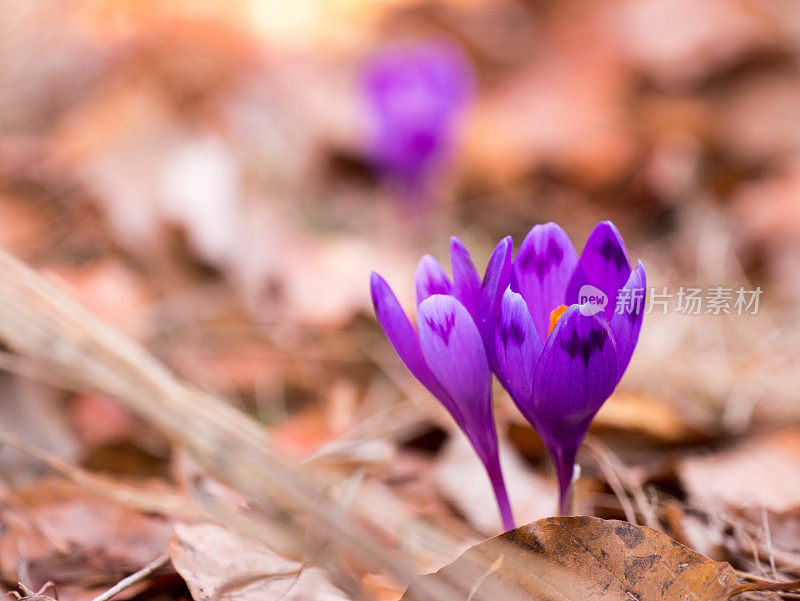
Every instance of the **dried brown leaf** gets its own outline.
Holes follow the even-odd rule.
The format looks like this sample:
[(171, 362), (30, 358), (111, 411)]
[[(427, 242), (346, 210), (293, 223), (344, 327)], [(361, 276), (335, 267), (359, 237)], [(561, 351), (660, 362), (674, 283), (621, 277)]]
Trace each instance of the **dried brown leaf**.
[(61, 479), (45, 478), (31, 486), (17, 491), (19, 511), (9, 522), (5, 535), (0, 541), (0, 575), (8, 582), (20, 579), (19, 567), (23, 566), (29, 580), (27, 584), (37, 588), (49, 580), (65, 585), (75, 584), (85, 589), (108, 586), (141, 567), (163, 552), (169, 539), (170, 527), (166, 519), (147, 515), (115, 503), (84, 488)]
[(285, 601), (296, 601), (312, 599), (316, 601), (345, 601), (347, 597), (329, 582), (319, 568), (303, 567), (300, 563), (282, 558), (259, 543), (243, 538), (220, 526), (212, 524), (185, 525), (178, 524), (168, 549), (174, 566), (186, 582), (195, 601), (221, 600), (242, 601), (270, 599), (281, 599)]
[(610, 42), (618, 46), (625, 57), (660, 85), (671, 87), (685, 86), (726, 68), (753, 52), (774, 47), (778, 38), (778, 20), (766, 10), (754, 10), (754, 4), (737, 0), (710, 0), (700, 3), (689, 0), (656, 0), (647, 3), (625, 0), (621, 2), (605, 2), (601, 14), (610, 34)]
[[(461, 582), (464, 599), (507, 599), (533, 601), (604, 601), (608, 600), (661, 601), (668, 599), (724, 601), (741, 583), (730, 565), (711, 560), (674, 541), (661, 532), (625, 522), (588, 517), (561, 517), (541, 520), (505, 533), (473, 547), (454, 562), (428, 578), (434, 579), (462, 574), (474, 574), (473, 582)], [(402, 598), (406, 601), (415, 599), (412, 590)], [(511, 597), (507, 596), (510, 590), (518, 591)]]
[(700, 428), (689, 422), (689, 417), (682, 413), (679, 407), (660, 398), (646, 394), (620, 391), (615, 393), (603, 406), (593, 421), (592, 428), (594, 432), (608, 431), (622, 433), (629, 439), (634, 436), (640, 437), (652, 444), (683, 444), (696, 440), (700, 435)]
[(709, 510), (716, 510), (728, 507), (746, 507), (765, 508), (777, 511), (784, 511), (800, 505), (800, 429), (789, 429), (751, 439), (736, 446), (716, 453), (686, 458), (677, 467), (677, 473), (691, 500), (697, 505)]

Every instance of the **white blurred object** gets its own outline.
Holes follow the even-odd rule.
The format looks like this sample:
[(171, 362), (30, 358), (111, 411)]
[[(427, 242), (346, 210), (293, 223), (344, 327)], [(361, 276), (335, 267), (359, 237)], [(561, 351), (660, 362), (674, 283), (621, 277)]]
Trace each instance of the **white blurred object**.
[(240, 237), (240, 209), (241, 179), (239, 165), (229, 145), (218, 136), (206, 135), (192, 138), (170, 151), (164, 160), (157, 183), (157, 196), (160, 210), (165, 220), (185, 228), (188, 240), (194, 251), (203, 259), (214, 266), (223, 266), (238, 254), (235, 248)]

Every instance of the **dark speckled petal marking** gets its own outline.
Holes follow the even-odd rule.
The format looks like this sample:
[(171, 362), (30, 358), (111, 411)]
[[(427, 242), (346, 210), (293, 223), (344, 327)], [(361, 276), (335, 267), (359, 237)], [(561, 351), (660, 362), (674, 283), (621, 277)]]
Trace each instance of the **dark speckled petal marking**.
[(601, 354), (608, 340), (608, 333), (598, 327), (593, 327), (585, 336), (581, 336), (577, 330), (573, 330), (569, 336), (561, 339), (559, 343), (573, 361), (576, 357), (580, 357), (584, 364), (588, 366), (590, 358), (595, 354)]
[(451, 294), (453, 286), (450, 280), (442, 267), (436, 259), (429, 255), (425, 255), (420, 260), (415, 273), (415, 281), (417, 304), (418, 305), (427, 298), (436, 294)]
[(629, 270), (629, 266), (628, 259), (620, 245), (608, 237), (602, 244), (599, 250), (599, 254), (609, 263), (614, 264), (619, 271), (625, 270)]
[(441, 338), (445, 345), (449, 345), (450, 336), (455, 322), (455, 313), (449, 313), (443, 315), (426, 317), (426, 322), (429, 328)]
[(431, 274), (425, 283), (425, 288), (429, 297), (435, 294), (447, 294), (450, 290), (450, 283), (445, 279), (436, 274)]
[(533, 374), (542, 349), (542, 343), (526, 304), (521, 295), (512, 291), (509, 287), (505, 292), (502, 299), (499, 318), (495, 332), (496, 372), (501, 383), (508, 391), (517, 406), (527, 419), (534, 421), (531, 394)]
[(518, 258), (520, 268), (524, 271), (533, 271), (537, 276), (540, 281), (553, 269), (559, 267), (564, 257), (564, 250), (553, 238), (549, 238), (545, 250), (541, 253), (536, 253), (532, 246), (528, 247), (526, 251), (522, 257)]
[(519, 347), (525, 342), (526, 336), (521, 326), (516, 322), (511, 321), (500, 324), (500, 328), (501, 338), (503, 342), (503, 346), (507, 348), (510, 341), (515, 346)]
[(563, 504), (570, 486), (577, 451), (593, 416), (613, 391), (618, 381), (618, 355), (615, 340), (607, 322), (602, 315), (584, 315), (579, 304), (568, 308), (556, 325), (544, 346), (534, 376), (532, 390), (535, 419), (540, 434), (554, 459), (559, 480), (562, 510), (568, 510)]
[(616, 307), (617, 297), (619, 289), (624, 286), (631, 273), (629, 262), (623, 239), (614, 225), (606, 221), (598, 224), (590, 234), (577, 266), (566, 289), (566, 304), (578, 303), (582, 288), (588, 284), (603, 291), (608, 299), (605, 310), (606, 319), (610, 320)]
[(522, 294), (534, 322), (541, 341), (545, 341), (549, 333), (549, 319), (552, 310), (565, 303), (566, 287), (572, 276), (578, 261), (578, 257), (574, 247), (563, 229), (555, 223), (547, 223), (534, 226), (521, 245), (513, 266), (512, 289)]

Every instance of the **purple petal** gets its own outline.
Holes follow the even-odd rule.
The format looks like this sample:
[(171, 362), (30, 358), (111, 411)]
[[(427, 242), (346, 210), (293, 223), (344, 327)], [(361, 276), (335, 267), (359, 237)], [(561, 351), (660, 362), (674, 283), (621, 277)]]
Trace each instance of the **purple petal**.
[(453, 146), (453, 136), (460, 110), (472, 95), (473, 75), (468, 59), (457, 46), (443, 42), (384, 47), (364, 66), (364, 95), (374, 120), (371, 144), (374, 162), (381, 176), (407, 187), (407, 193), (417, 194), (423, 191), (430, 179), (440, 168)]
[(453, 236), (451, 240), (451, 263), (453, 279), (453, 294), (467, 309), (474, 319), (478, 320), (478, 313), (481, 290), (481, 280), (468, 251), (457, 237)]
[(610, 321), (610, 326), (617, 344), (618, 354), (618, 364), (619, 378), (621, 378), (629, 363), (638, 340), (643, 320), (646, 288), (646, 274), (642, 262), (638, 261), (636, 267), (626, 282), (620, 295), (615, 312)]
[(578, 256), (572, 243), (562, 228), (551, 222), (533, 227), (522, 243), (515, 259), (513, 271), (514, 287), (520, 292), (527, 303), (541, 340), (546, 341), (549, 335), (550, 313), (559, 306), (565, 304), (567, 286), (578, 262)]
[(617, 228), (609, 220), (597, 224), (590, 235), (574, 273), (567, 287), (566, 304), (582, 304), (584, 297), (599, 296), (598, 291), (605, 295), (606, 304), (604, 314), (609, 321), (613, 315), (615, 310), (618, 290), (626, 283), (631, 272), (630, 264), (624, 242)]
[(617, 351), (613, 337), (603, 318), (582, 314), (580, 306), (572, 305), (559, 320), (544, 347), (534, 375), (533, 393), (538, 430), (554, 461), (559, 479), (562, 512), (567, 510), (568, 500), (576, 453), (587, 431), (591, 420), (604, 401), (610, 396), (617, 382)]
[(424, 255), (419, 262), (415, 272), (416, 301), (418, 306), (426, 299), (431, 296), (437, 294), (442, 294), (446, 295), (452, 293), (452, 284), (450, 280), (442, 267), (436, 259), (429, 255)]
[(542, 344), (527, 306), (521, 295), (512, 291), (509, 286), (503, 296), (497, 326), (495, 330), (495, 352), (498, 378), (528, 421), (535, 423), (535, 415), (532, 397), (533, 378), (536, 365), (542, 350)]
[(512, 236), (506, 236), (497, 244), (490, 257), (482, 285), (483, 302), (485, 307), (489, 307), (498, 308), (503, 295), (509, 283), (513, 244)]
[(491, 375), (484, 346), (477, 328), (467, 310), (453, 296), (433, 295), (421, 303), (418, 310), (418, 327), (421, 350), (428, 367), (459, 409), (464, 419), (458, 420), (473, 443), (487, 439), (486, 432), (494, 429), (491, 411)]
[(513, 245), (513, 239), (508, 235), (498, 243), (492, 253), (482, 282), (480, 303), (476, 323), (483, 339), (487, 354), (494, 370), (495, 354), (493, 350), (494, 342), (494, 331), (500, 307), (502, 296), (509, 284)]
[(372, 271), (370, 281), (372, 301), (378, 321), (387, 337), (400, 358), (412, 374), (435, 396), (445, 405), (452, 404), (449, 396), (439, 383), (427, 365), (422, 354), (417, 333), (390, 287), (382, 277), (376, 273)]
[(537, 414), (552, 419), (570, 421), (575, 421), (595, 413), (612, 392), (617, 382), (618, 364), (616, 343), (608, 326), (603, 319), (593, 315), (584, 315), (579, 305), (572, 305), (562, 316), (545, 344), (535, 371), (533, 388)]
[(368, 101), (379, 112), (378, 116), (390, 121), (399, 127), (421, 124), (438, 124), (449, 117), (472, 96), (474, 85), (472, 67), (461, 49), (455, 45), (441, 41), (411, 45), (383, 47), (364, 67), (364, 86)]
[(452, 296), (433, 295), (421, 303), (418, 310), (418, 325), (422, 353), (431, 370), (453, 400), (453, 404), (461, 412), (450, 411), (463, 430), (487, 470), (497, 501), (505, 529), (514, 528), (514, 522), (503, 479), (499, 461), (496, 431), (492, 414), (491, 395), (491, 372), (481, 336), (472, 318), (464, 306)]

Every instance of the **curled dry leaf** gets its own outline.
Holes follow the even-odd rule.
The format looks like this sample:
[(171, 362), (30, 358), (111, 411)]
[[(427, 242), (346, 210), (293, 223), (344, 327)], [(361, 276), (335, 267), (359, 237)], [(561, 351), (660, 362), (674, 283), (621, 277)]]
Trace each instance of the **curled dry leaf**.
[(596, 433), (604, 431), (621, 433), (629, 444), (631, 438), (640, 438), (651, 444), (669, 445), (686, 444), (702, 437), (703, 424), (692, 424), (689, 417), (675, 404), (645, 393), (618, 391), (602, 406), (592, 424), (592, 431)]
[(0, 500), (2, 504), (13, 503), (14, 511), (4, 510), (4, 535), (0, 539), (0, 576), (4, 581), (15, 582), (27, 575), (28, 585), (37, 589), (49, 580), (58, 584), (60, 599), (73, 599), (74, 595), (63, 595), (62, 588), (72, 586), (83, 590), (107, 587), (140, 568), (162, 553), (168, 542), (171, 528), (167, 519), (143, 513), (111, 501), (88, 489), (58, 478), (39, 479), (35, 484), (4, 495)]
[(137, 313), (152, 302), (152, 296), (145, 279), (120, 259), (106, 258), (98, 262), (75, 265), (63, 262), (54, 262), (43, 269), (44, 275), (55, 279), (100, 317), (111, 323), (124, 328)]
[(716, 511), (721, 509), (751, 507), (764, 508), (778, 512), (789, 510), (800, 505), (800, 429), (792, 428), (757, 437), (716, 453), (685, 458), (677, 467), (677, 474), (692, 503), (709, 511)]
[[(64, 408), (62, 396), (52, 388), (40, 383), (5, 372), (0, 374), (0, 421), (4, 432), (16, 432), (25, 433), (26, 442), (30, 445), (53, 453), (67, 460), (74, 460), (80, 452), (79, 443), (69, 426), (67, 413)], [(0, 458), (0, 470), (4, 475), (4, 481), (14, 486), (20, 486), (32, 483), (47, 470), (42, 463), (13, 449), (4, 448)]]
[[(740, 80), (716, 99), (715, 106), (718, 110), (712, 131), (719, 144), (737, 159), (750, 164), (765, 164), (771, 161), (778, 166), (786, 158), (790, 158), (800, 150), (800, 143), (798, 115), (800, 111), (800, 86), (794, 73), (784, 73), (777, 69), (752, 74)], [(761, 197), (772, 202), (771, 195)]]
[(735, 64), (750, 53), (774, 47), (779, 39), (776, 15), (767, 10), (756, 11), (750, 3), (733, 0), (710, 0), (700, 3), (689, 0), (655, 0), (647, 3), (625, 0), (621, 2), (602, 4), (601, 16), (609, 34), (609, 42), (619, 47), (625, 58), (659, 84), (666, 87), (680, 87), (692, 84), (715, 72)]
[(185, 580), (195, 601), (261, 601), (267, 599), (280, 599), (284, 601), (299, 601), (312, 599), (316, 601), (347, 601), (347, 596), (329, 582), (320, 568), (304, 567), (298, 562), (284, 559), (257, 542), (243, 538), (220, 526), (213, 524), (179, 525), (175, 527), (174, 534), (169, 546), (170, 557), (175, 568)]
[(570, 36), (580, 40), (580, 44), (567, 40), (566, 36), (555, 34), (552, 43), (558, 44), (559, 52), (543, 51), (518, 74), (508, 79), (480, 101), (466, 136), (466, 168), (497, 181), (504, 181), (530, 171), (533, 166), (553, 168), (557, 172), (591, 187), (612, 181), (625, 171), (632, 159), (634, 150), (625, 113), (620, 109), (626, 89), (625, 70), (616, 58), (600, 46), (591, 43), (592, 52), (585, 52), (587, 33), (583, 36)]
[[(726, 554), (726, 543), (728, 538), (725, 531), (726, 524), (715, 516), (708, 516), (698, 511), (686, 511), (682, 502), (673, 500), (665, 502), (660, 515), (663, 524), (674, 539), (712, 559), (720, 560), (731, 555)], [(747, 552), (751, 554), (752, 549), (748, 547)]]
[(138, 424), (133, 414), (116, 402), (103, 396), (94, 394), (82, 394), (75, 397), (70, 409), (70, 415), (73, 427), (83, 442), (90, 447), (118, 443), (130, 440), (137, 434), (137, 428)]
[[(473, 547), (452, 563), (426, 578), (444, 578), (459, 583), (466, 600), (501, 599), (513, 601), (662, 601), (666, 599), (721, 601), (728, 599), (741, 583), (729, 564), (710, 560), (657, 531), (625, 522), (588, 517), (560, 517), (541, 520), (507, 532)], [(414, 592), (409, 589), (402, 601), (415, 601)]]
[[(736, 560), (742, 565), (753, 571), (766, 568), (764, 564), (773, 565), (780, 571), (792, 571), (800, 562), (800, 507), (796, 507), (784, 512), (769, 511), (763, 508), (746, 508), (725, 515), (726, 521), (733, 526), (733, 535), (740, 540), (740, 555), (736, 555)], [(729, 544), (729, 548), (736, 548)]]
[[(744, 183), (733, 192), (731, 206), (732, 220), (736, 228), (733, 238), (736, 242), (737, 252), (748, 265), (763, 257), (765, 268), (770, 271), (774, 281), (782, 282), (788, 293), (797, 294), (800, 290), (800, 284), (796, 277), (800, 263), (800, 252), (796, 243), (800, 232), (800, 216), (796, 210), (798, 196), (800, 192), (800, 161), (797, 157), (800, 146), (794, 149), (794, 158), (787, 160), (772, 174), (762, 178)], [(800, 85), (795, 100), (785, 102), (786, 110), (800, 106)], [(799, 122), (796, 118), (786, 117), (780, 121), (785, 124), (783, 131), (788, 129), (788, 124)], [(800, 132), (793, 130), (789, 135), (794, 142), (800, 137)], [(760, 124), (753, 127), (763, 134), (764, 126)], [(755, 144), (747, 142), (747, 147), (752, 148)]]

